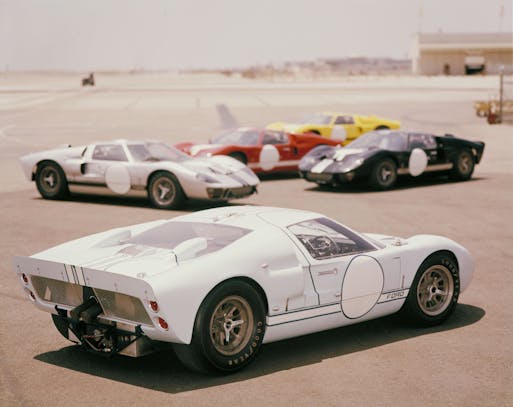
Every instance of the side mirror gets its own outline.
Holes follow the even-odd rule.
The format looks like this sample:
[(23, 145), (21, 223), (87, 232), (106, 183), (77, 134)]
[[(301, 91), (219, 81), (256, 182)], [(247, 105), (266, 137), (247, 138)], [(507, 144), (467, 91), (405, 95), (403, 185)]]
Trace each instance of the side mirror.
[(174, 248), (173, 251), (176, 257), (177, 263), (190, 259), (195, 258), (199, 252), (206, 249), (208, 245), (207, 239), (202, 237), (198, 237), (184, 241)]

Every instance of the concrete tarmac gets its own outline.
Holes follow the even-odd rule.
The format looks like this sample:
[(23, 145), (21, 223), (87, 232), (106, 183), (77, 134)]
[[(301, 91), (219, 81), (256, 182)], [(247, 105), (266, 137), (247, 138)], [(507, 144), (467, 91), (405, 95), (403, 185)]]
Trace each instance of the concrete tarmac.
[[(259, 405), (330, 406), (513, 406), (513, 254), (513, 126), (491, 125), (475, 115), (471, 104), (496, 92), (497, 78), (354, 78), (291, 82), (248, 81), (209, 76), (150, 75), (97, 75), (97, 88), (79, 89), (79, 77), (68, 75), (9, 75), (0, 78), (0, 406), (161, 406)], [(395, 316), (266, 345), (254, 363), (242, 372), (227, 376), (203, 376), (186, 371), (171, 351), (136, 359), (123, 357), (105, 358), (85, 352), (65, 340), (55, 329), (48, 314), (36, 310), (27, 298), (11, 268), (13, 255), (29, 255), (74, 238), (120, 226), (174, 216), (213, 206), (207, 202), (195, 201), (181, 211), (154, 210), (145, 199), (110, 198), (79, 195), (65, 201), (46, 201), (39, 196), (34, 184), (24, 179), (17, 160), (23, 154), (65, 144), (81, 145), (96, 140), (121, 138), (160, 139), (170, 143), (206, 140), (221, 130), (216, 105), (227, 106), (241, 125), (261, 125), (324, 110), (373, 114), (401, 120), (404, 128), (486, 141), (484, 156), (471, 181), (456, 183), (440, 178), (401, 181), (393, 191), (379, 192), (356, 186), (333, 191), (323, 190), (294, 176), (276, 176), (263, 179), (258, 195), (231, 204), (269, 205), (305, 209), (324, 213), (359, 231), (389, 234), (406, 237), (427, 233), (447, 236), (468, 248), (476, 260), (476, 275), (451, 318), (439, 327), (420, 329), (408, 326)]]

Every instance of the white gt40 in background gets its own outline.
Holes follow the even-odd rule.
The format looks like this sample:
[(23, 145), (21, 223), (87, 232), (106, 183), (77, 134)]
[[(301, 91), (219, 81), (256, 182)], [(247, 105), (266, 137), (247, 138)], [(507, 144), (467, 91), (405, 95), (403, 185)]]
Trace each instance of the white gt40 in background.
[(220, 156), (193, 158), (172, 147), (160, 142), (116, 140), (96, 143), (87, 146), (60, 148), (26, 155), (20, 158), (25, 175), (30, 180), (35, 181), (39, 192), (46, 199), (63, 199), (71, 192), (79, 192), (124, 195), (147, 195), (152, 204), (158, 208), (179, 208), (187, 198), (205, 199), (220, 201), (246, 197), (256, 192), (259, 179), (248, 167), (231, 157)]
[(189, 368), (200, 371), (217, 370), (227, 372), (238, 370), (253, 360), (261, 344), (351, 324), (400, 312), (409, 319), (424, 325), (434, 325), (442, 322), (453, 312), (460, 293), (470, 284), (475, 264), (466, 249), (447, 238), (429, 235), (418, 235), (407, 239), (373, 234), (360, 234), (320, 214), (281, 208), (240, 206), (211, 209), (174, 218), (120, 228), (74, 240), (31, 256), (14, 258), (14, 268), (29, 299), (39, 308), (50, 313), (59, 332), (69, 340), (101, 353), (138, 356), (155, 350), (161, 342), (172, 343), (179, 358)]

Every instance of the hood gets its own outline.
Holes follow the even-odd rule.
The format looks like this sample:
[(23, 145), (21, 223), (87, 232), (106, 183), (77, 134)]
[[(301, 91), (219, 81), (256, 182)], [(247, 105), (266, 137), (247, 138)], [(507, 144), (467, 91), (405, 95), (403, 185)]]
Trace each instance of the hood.
[(208, 173), (212, 172), (218, 174), (228, 175), (238, 171), (245, 167), (244, 165), (238, 161), (232, 158), (228, 157), (220, 157), (213, 156), (211, 157), (197, 157), (193, 159), (188, 160), (181, 163), (184, 167), (192, 171), (197, 172)]
[(224, 147), (224, 145), (218, 144), (198, 144), (190, 147), (189, 152), (191, 156), (195, 156), (209, 151), (213, 151), (218, 149)]
[(344, 160), (347, 157), (353, 155), (359, 155), (367, 151), (364, 149), (359, 149), (349, 148), (345, 147), (347, 148), (339, 148), (335, 149), (332, 157), (334, 160), (339, 162)]

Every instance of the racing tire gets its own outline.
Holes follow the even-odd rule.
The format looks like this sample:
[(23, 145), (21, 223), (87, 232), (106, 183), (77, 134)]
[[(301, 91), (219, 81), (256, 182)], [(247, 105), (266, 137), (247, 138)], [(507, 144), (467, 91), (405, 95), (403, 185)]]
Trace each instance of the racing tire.
[(456, 180), (463, 181), (467, 180), (471, 178), (474, 170), (475, 165), (473, 155), (467, 150), (461, 150), (458, 154), (453, 164), (454, 164), (453, 168), (450, 175), (452, 179)]
[(383, 190), (392, 188), (396, 182), (397, 178), (397, 166), (395, 162), (391, 159), (384, 159), (376, 164), (373, 168), (371, 172), (370, 179), (370, 185), (376, 189)]
[(263, 340), (265, 332), (265, 319), (266, 313), (264, 303), (259, 293), (249, 284), (243, 281), (231, 280), (217, 287), (207, 296), (201, 305), (195, 321), (192, 339), (189, 345), (173, 345), (177, 357), (186, 367), (194, 371), (205, 373), (215, 371), (225, 373), (232, 373), (245, 367), (255, 359)]
[(378, 126), (374, 129), (377, 130), (387, 130), (391, 129), (387, 126), (385, 125), (382, 125)]
[(408, 320), (416, 325), (427, 326), (434, 326), (439, 324), (446, 320), (453, 312), (457, 303), (460, 291), (460, 283), (457, 263), (454, 257), (449, 253), (441, 252), (443, 253), (436, 253), (428, 257), (421, 265), (415, 276), (406, 300), (401, 310), (401, 314)]
[(234, 153), (230, 153), (227, 155), (237, 160), (246, 165), (247, 163), (247, 159), (246, 155), (240, 152), (232, 152)]
[(148, 188), (148, 197), (153, 206), (160, 209), (177, 209), (181, 207), (185, 200), (185, 194), (176, 176), (168, 172), (161, 171), (153, 175), (150, 180)]
[(69, 194), (68, 183), (64, 171), (56, 162), (46, 161), (38, 164), (35, 176), (35, 180), (37, 188), (42, 197), (46, 199), (65, 199)]

